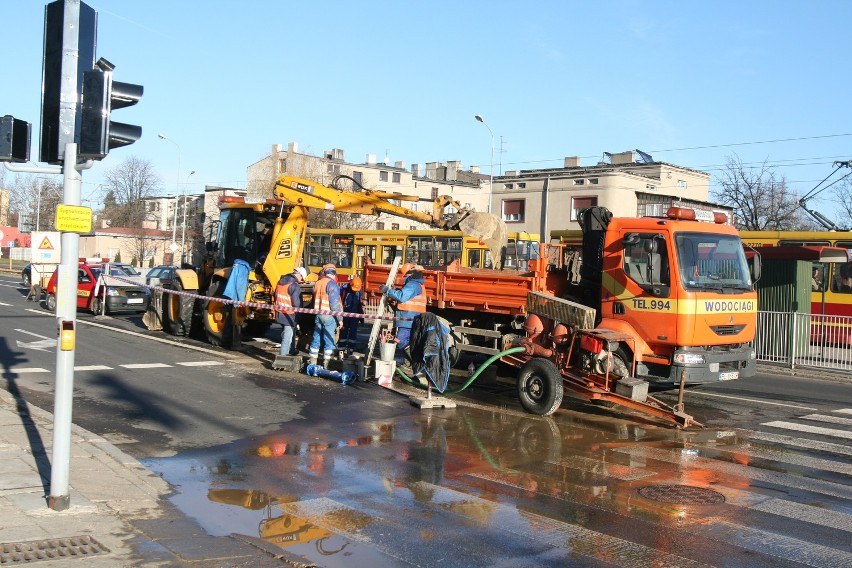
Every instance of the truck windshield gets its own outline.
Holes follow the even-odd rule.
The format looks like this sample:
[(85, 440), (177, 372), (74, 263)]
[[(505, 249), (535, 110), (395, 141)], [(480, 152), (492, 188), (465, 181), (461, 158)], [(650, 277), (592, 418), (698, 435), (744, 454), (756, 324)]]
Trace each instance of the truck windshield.
[(675, 243), (682, 284), (688, 290), (716, 289), (751, 290), (752, 284), (741, 240), (737, 236), (701, 233), (678, 233), (675, 237)]

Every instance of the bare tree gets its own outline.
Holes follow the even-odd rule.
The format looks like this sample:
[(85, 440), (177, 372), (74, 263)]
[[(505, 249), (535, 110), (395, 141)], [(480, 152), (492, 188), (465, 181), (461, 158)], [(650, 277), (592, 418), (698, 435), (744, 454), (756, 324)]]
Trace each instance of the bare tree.
[(106, 185), (109, 189), (108, 198), (111, 206), (107, 206), (106, 198), (104, 216), (111, 220), (111, 227), (121, 227), (142, 228), (144, 221), (149, 220), (150, 214), (147, 208), (146, 199), (154, 196), (160, 190), (161, 180), (155, 171), (150, 161), (131, 156), (115, 167), (107, 171), (105, 175)]
[(777, 176), (775, 172), (765, 161), (757, 167), (746, 167), (737, 155), (727, 157), (726, 166), (719, 178), (719, 189), (713, 192), (713, 197), (718, 203), (732, 207), (735, 215), (735, 225), (742, 230), (792, 230), (809, 228), (810, 224), (805, 219), (798, 203), (799, 197), (788, 186), (784, 176)]
[(8, 187), (10, 194), (10, 223), (15, 223), (20, 227), (21, 216), (25, 215), (28, 219), (33, 230), (53, 230), (56, 207), (63, 202), (63, 186), (61, 181), (41, 176), (25, 175), (14, 175)]
[(852, 179), (846, 177), (833, 192), (839, 206), (837, 213), (837, 225), (848, 230), (852, 225)]

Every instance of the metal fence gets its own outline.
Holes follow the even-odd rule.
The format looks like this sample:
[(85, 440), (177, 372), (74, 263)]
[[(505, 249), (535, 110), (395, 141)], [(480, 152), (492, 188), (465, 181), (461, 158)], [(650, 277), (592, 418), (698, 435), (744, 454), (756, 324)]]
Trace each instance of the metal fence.
[(836, 370), (852, 370), (852, 316), (817, 315), (783, 312), (760, 312), (758, 314), (757, 330), (754, 345), (758, 361), (780, 363), (792, 368), (799, 366), (817, 367)]

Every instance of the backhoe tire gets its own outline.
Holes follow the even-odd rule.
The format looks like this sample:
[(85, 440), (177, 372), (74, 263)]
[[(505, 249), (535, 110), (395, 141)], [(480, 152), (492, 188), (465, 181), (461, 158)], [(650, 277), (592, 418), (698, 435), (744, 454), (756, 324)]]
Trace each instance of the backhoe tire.
[(563, 381), (560, 373), (556, 366), (550, 361), (542, 358), (533, 358), (525, 363), (520, 370), (517, 387), (519, 400), (523, 408), (530, 413), (545, 416), (553, 414), (560, 407), (563, 397)]
[[(211, 344), (228, 349), (239, 347), (240, 336), (235, 337), (233, 322), (233, 305), (212, 300), (204, 301), (202, 318), (206, 337)], [(224, 298), (222, 292), (226, 285), (224, 281), (219, 280), (211, 284), (207, 295), (214, 298)]]
[[(177, 294), (173, 294), (168, 292), (164, 292), (163, 311), (163, 326), (166, 332), (174, 336), (184, 337), (189, 335), (192, 327), (193, 310), (195, 299)], [(173, 284), (174, 291), (183, 292), (184, 290), (182, 283), (176, 279)], [(197, 290), (189, 290), (193, 293), (197, 293)]]

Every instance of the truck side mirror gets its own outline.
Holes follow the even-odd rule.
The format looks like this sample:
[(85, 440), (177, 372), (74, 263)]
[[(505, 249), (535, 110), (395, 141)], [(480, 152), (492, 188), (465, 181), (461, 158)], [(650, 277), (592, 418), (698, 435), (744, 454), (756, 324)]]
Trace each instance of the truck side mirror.
[(757, 252), (754, 256), (751, 267), (751, 271), (752, 281), (756, 283), (761, 278), (762, 268), (761, 256)]

